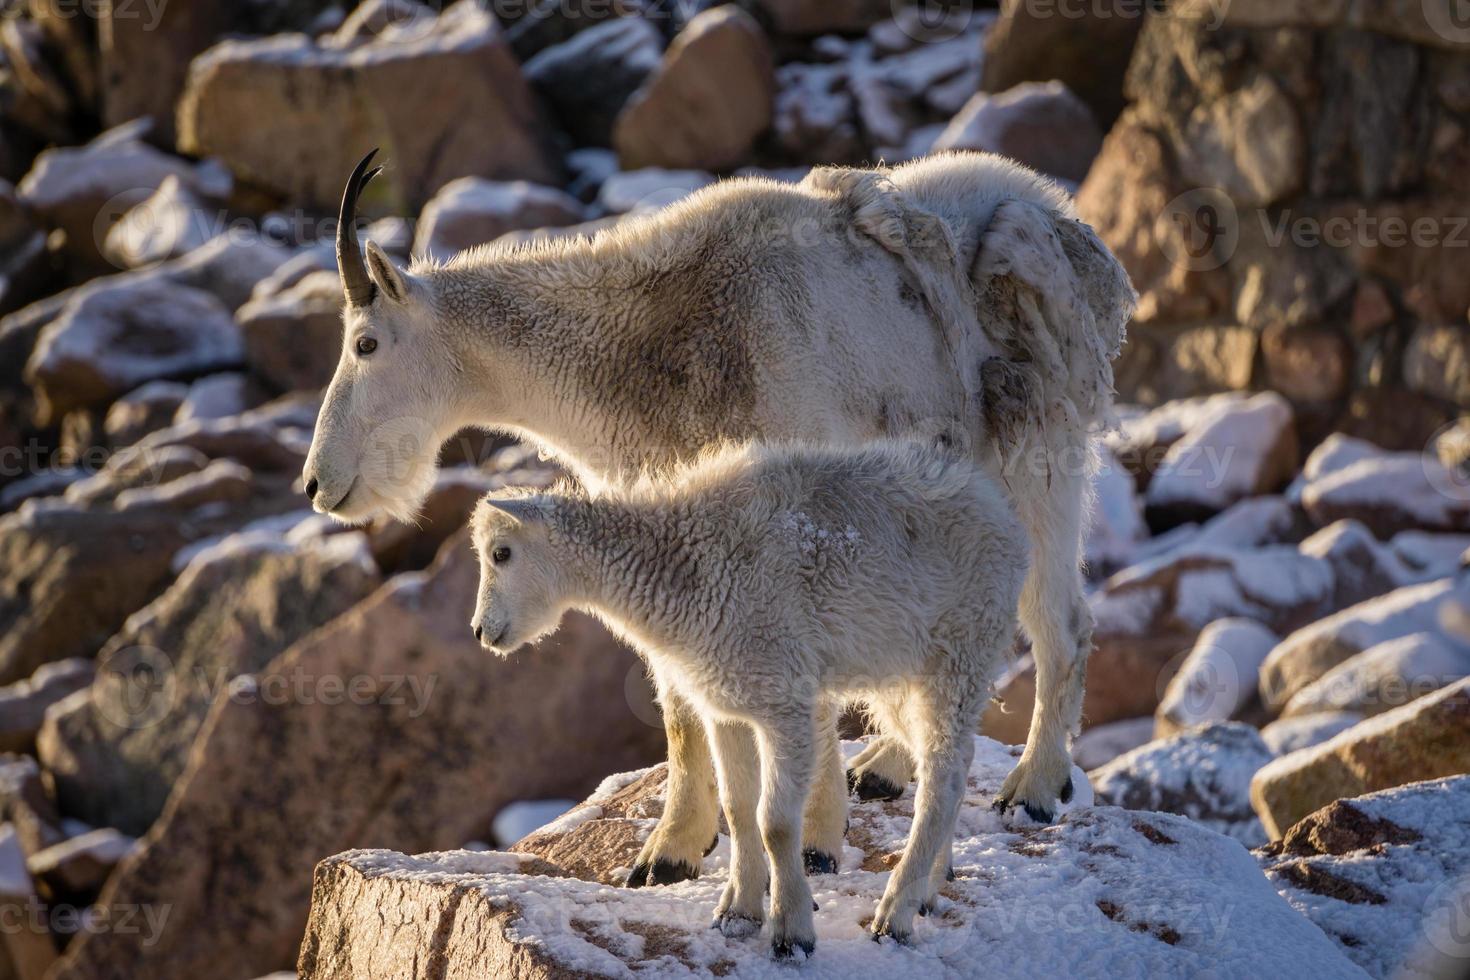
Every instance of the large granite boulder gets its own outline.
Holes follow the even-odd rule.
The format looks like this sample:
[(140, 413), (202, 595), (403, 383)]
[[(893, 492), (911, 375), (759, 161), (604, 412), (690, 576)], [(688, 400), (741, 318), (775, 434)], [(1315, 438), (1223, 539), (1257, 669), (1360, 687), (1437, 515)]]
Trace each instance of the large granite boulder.
[(493, 13), (478, 0), (452, 4), (427, 25), (418, 20), (388, 25), (375, 37), (354, 20), (320, 42), (301, 34), (221, 42), (194, 60), (178, 110), (178, 143), (185, 152), (221, 157), (239, 178), (267, 187), (301, 204), (334, 211), (347, 174), (368, 148), (386, 147), (390, 165), (366, 195), (366, 210), (415, 211), (443, 184), (461, 175), (555, 183), (560, 167), (542, 145), (534, 100)]
[[(840, 873), (813, 876), (817, 949), (800, 970), (809, 977), (945, 976), (973, 972), (977, 964), (1021, 963), (1025, 970), (1085, 976), (1108, 962), (1151, 974), (1308, 972), (1320, 976), (1359, 976), (1357, 968), (1275, 893), (1241, 845), (1179, 816), (1091, 806), (1079, 771), (1077, 807), (1056, 826), (1016, 825), (991, 810), (990, 801), (1020, 751), (980, 738), (962, 804), (954, 853), (955, 879), (942, 890), (938, 913), (918, 920), (911, 946), (872, 942), (866, 926), (912, 823), (913, 793), (889, 803), (856, 804)], [(348, 852), (323, 861), (316, 870), (312, 912), (297, 969), (304, 980), (413, 973), (415, 963), (440, 963), (445, 978), (476, 977), (773, 976), (768, 943), (761, 938), (729, 939), (708, 927), (727, 872), (728, 842), (722, 837), (700, 878), (662, 889), (609, 889), (607, 867), (631, 863), (659, 805), (664, 780), (655, 771), (610, 779), (591, 801), (516, 846), (516, 853), (447, 852), (413, 857), (381, 850)], [(1229, 907), (1229, 921), (1201, 911)]]
[(110, 906), (171, 902), (172, 914), (154, 941), (112, 931), (79, 936), (68, 948), (55, 980), (111, 975), (244, 980), (291, 965), (306, 921), (313, 864), (342, 849), (375, 844), (416, 850), (451, 847), (486, 837), (495, 811), (515, 800), (582, 795), (608, 769), (646, 763), (663, 749), (662, 730), (635, 715), (624, 692), (646, 684), (638, 660), (590, 619), (572, 616), (555, 636), (504, 661), (491, 657), (474, 641), (464, 616), (474, 601), (479, 569), (464, 535), (451, 538), (430, 570), (397, 576), (353, 610), (303, 638), (259, 671), (239, 677), (205, 720), (182, 777), (140, 849), (116, 869), (99, 901)]

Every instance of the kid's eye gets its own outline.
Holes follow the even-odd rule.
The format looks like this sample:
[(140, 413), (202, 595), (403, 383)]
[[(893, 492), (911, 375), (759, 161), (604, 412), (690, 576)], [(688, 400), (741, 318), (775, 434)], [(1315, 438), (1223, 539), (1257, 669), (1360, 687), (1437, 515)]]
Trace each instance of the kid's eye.
[(494, 549), (491, 556), (494, 563), (499, 564), (507, 562), (511, 556), (511, 552), (508, 547), (502, 546)]
[(371, 354), (376, 350), (378, 345), (376, 340), (370, 337), (361, 337), (356, 343), (356, 350), (359, 356), (366, 356)]

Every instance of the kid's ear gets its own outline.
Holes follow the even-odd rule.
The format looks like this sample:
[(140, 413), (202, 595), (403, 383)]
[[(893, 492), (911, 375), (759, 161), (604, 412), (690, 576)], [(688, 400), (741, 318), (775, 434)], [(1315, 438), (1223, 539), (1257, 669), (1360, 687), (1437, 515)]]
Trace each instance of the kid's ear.
[(376, 242), (369, 240), (365, 247), (367, 268), (370, 277), (386, 297), (396, 302), (402, 303), (408, 298), (408, 282), (405, 274), (397, 267)]
[(487, 505), (508, 515), (523, 523), (531, 524), (542, 523), (548, 518), (548, 510), (544, 502), (535, 497), (522, 497), (502, 499), (487, 497), (484, 501)]

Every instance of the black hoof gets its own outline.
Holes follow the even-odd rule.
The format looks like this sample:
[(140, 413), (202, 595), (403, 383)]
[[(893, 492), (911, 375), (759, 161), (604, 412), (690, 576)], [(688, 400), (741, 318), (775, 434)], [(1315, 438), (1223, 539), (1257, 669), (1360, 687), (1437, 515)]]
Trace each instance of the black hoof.
[(806, 957), (810, 957), (814, 952), (815, 940), (778, 940), (772, 942), (772, 956), (778, 960), (793, 960), (796, 949), (800, 949)]
[(699, 878), (699, 869), (686, 862), (674, 862), (659, 858), (650, 865), (646, 863), (639, 863), (632, 869), (625, 884), (626, 887), (635, 888), (647, 885), (666, 885)]
[(849, 771), (849, 783), (852, 792), (859, 801), (869, 802), (874, 801), (889, 801), (899, 799), (904, 789), (885, 779), (870, 772), (865, 772), (859, 777), (855, 777), (853, 772)]
[(951, 882), (956, 881), (955, 869), (951, 866), (947, 868), (945, 877), (946, 881)]
[(718, 832), (703, 853), (703, 856), (707, 856), (718, 846), (719, 838)]
[(991, 806), (992, 810), (1004, 814), (1010, 805), (1010, 799), (1006, 797), (998, 795), (993, 800)]
[(1070, 803), (1073, 798), (1074, 792), (1074, 785), (1070, 775), (1060, 793), (1060, 801), (1063, 803)]
[(920, 904), (917, 910), (917, 914), (922, 917), (926, 917), (934, 911), (934, 906), (930, 902), (925, 902)]
[(901, 945), (910, 945), (911, 934), (897, 932), (888, 927), (885, 927), (872, 935), (872, 941), (879, 942), (886, 937)]
[(710, 927), (719, 931), (727, 938), (742, 938), (754, 935), (760, 931), (762, 924), (762, 919), (733, 912), (726, 912), (717, 916)]
[(1048, 824), (1054, 822), (1054, 814), (1045, 808), (1028, 803), (1023, 805), (1025, 811), (1030, 818), (1035, 821)]
[(804, 867), (806, 875), (823, 874), (835, 874), (838, 870), (838, 864), (834, 857), (824, 852), (813, 849), (804, 849), (802, 853)]

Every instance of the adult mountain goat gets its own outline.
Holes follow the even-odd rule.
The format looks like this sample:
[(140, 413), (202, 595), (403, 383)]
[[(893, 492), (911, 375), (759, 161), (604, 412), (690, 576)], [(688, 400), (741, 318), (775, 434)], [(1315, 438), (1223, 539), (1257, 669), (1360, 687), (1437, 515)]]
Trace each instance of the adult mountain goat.
[(814, 948), (812, 897), (802, 871), (802, 809), (820, 761), (840, 760), (833, 718), (846, 700), (858, 698), (917, 761), (918, 791), (910, 839), (874, 915), (873, 934), (907, 940), (917, 911), (934, 903), (951, 863), (951, 842), (974, 748), (974, 729), (1013, 644), (1027, 552), (1025, 533), (996, 484), (972, 463), (913, 444), (873, 443), (862, 449), (751, 446), (719, 452), (668, 475), (591, 496), (574, 493), (486, 496), (472, 520), (482, 577), (472, 624), (481, 643), (503, 654), (555, 628), (564, 611), (577, 607), (599, 617), (634, 646), (704, 722), (719, 775), (719, 791), (732, 841), (730, 880), (716, 909), (716, 925), (729, 936), (747, 935), (761, 927), (765, 889), (771, 885), (771, 949), (779, 959)]
[[(1046, 821), (1070, 788), (1068, 736), (1078, 723), (1092, 621), (1081, 591), (1079, 557), (1093, 457), (1089, 429), (1111, 416), (1112, 370), (1136, 297), (1123, 270), (1054, 184), (999, 156), (966, 153), (934, 156), (890, 170), (816, 169), (799, 185), (754, 178), (723, 181), (647, 217), (626, 219), (591, 239), (571, 238), (520, 248), (479, 246), (440, 264), (421, 259), (401, 270), (372, 241), (360, 249), (352, 221), (371, 153), (347, 181), (340, 218), (337, 260), (347, 300), (342, 354), (323, 405), (302, 479), (316, 509), (353, 522), (383, 511), (407, 520), (431, 485), (439, 445), (462, 426), (490, 427), (519, 436), (553, 454), (590, 488), (617, 483), (645, 468), (687, 459), (716, 443), (754, 439), (847, 443), (887, 436), (919, 436), (971, 457), (1001, 482), (1029, 534), (1032, 561), (1019, 606), (1037, 668), (1037, 693), (1027, 747), (997, 800)], [(666, 809), (628, 883), (660, 883), (695, 876), (718, 823), (712, 764), (700, 722), (676, 692), (656, 675), (669, 742), (670, 780)], [(819, 773), (803, 830), (815, 868), (829, 866), (842, 841), (840, 770)], [(851, 778), (861, 794), (895, 794), (911, 776), (912, 762), (895, 740), (879, 739), (855, 763)]]

